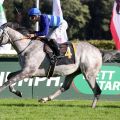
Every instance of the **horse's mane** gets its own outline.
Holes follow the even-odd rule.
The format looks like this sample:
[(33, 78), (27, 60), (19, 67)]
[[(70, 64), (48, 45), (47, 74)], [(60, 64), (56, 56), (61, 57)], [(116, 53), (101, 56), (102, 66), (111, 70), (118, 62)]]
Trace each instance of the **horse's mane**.
[(31, 32), (31, 29), (27, 29), (27, 28), (17, 23), (12, 22), (8, 22), (2, 25), (3, 28), (8, 26), (9, 27), (19, 32), (24, 35), (26, 35)]

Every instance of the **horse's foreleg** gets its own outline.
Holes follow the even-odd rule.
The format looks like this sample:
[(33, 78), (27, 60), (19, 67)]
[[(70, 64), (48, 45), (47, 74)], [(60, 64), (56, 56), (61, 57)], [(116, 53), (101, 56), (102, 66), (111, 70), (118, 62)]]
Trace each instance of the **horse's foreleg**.
[[(28, 78), (33, 76), (33, 72), (35, 76), (36, 73), (36, 77), (37, 76), (41, 75), (42, 77), (42, 73), (44, 77), (44, 72), (41, 72), (43, 71), (38, 69), (37, 71), (34, 67), (34, 69), (26, 68), (28, 70), (14, 72), (10, 73), (7, 78), (9, 82), (10, 81), (11, 81), (12, 78), (18, 74), (22, 74), (19, 76), (23, 78), (17, 78), (19, 79), (17, 81), (25, 79), (24, 78)], [(19, 91), (15, 89), (14, 84), (10, 84), (9, 87), (10, 92), (11, 92), (20, 97), (22, 97), (22, 93)]]
[(21, 71), (17, 71), (17, 72), (10, 73), (7, 78), (7, 80), (0, 88), (0, 92), (1, 92), (7, 87), (10, 85), (12, 85), (12, 83), (15, 83), (11, 81), (11, 78), (16, 75), (15, 73), (19, 74)]
[(72, 79), (66, 79), (69, 77), (65, 77), (67, 78), (65, 79), (63, 84), (62, 87), (55, 92), (51, 95), (50, 95), (47, 97), (42, 98), (38, 101), (40, 102), (44, 102), (42, 103), (53, 100), (54, 99), (60, 95), (61, 95), (62, 92), (64, 92), (69, 89), (70, 86), (72, 82)]
[[(20, 97), (22, 97), (22, 93), (14, 88), (14, 84), (10, 85), (9, 86), (10, 93), (11, 92), (15, 94)], [(12, 77), (21, 72), (22, 71), (15, 71), (17, 72), (13, 72), (8, 75), (7, 79), (10, 80)]]
[(30, 72), (23, 70), (25, 71), (18, 71), (14, 73), (11, 73), (8, 77), (8, 81), (3, 84), (0, 88), (0, 92), (4, 90), (6, 87), (11, 86), (9, 87), (11, 92), (15, 93), (16, 95), (19, 94), (19, 91), (16, 91), (13, 86), (13, 83), (18, 82), (16, 81), (23, 80), (25, 78), (30, 77), (31, 73), (30, 75)]
[(9, 84), (9, 88), (10, 92), (11, 92), (20, 97), (22, 97), (22, 93), (18, 90), (17, 91), (14, 87), (14, 84), (10, 85)]
[(66, 76), (63, 84), (61, 88), (56, 91), (56, 92), (51, 95), (50, 95), (47, 97), (42, 98), (38, 101), (41, 102), (46, 102), (54, 99), (60, 95), (62, 94), (60, 93), (62, 93), (69, 89), (75, 75), (75, 73), (67, 76)]
[(62, 86), (61, 88), (56, 91), (56, 92), (51, 95), (47, 96), (49, 97), (44, 97), (38, 100), (38, 102), (43, 102), (44, 103), (48, 101), (50, 101), (57, 97), (58, 96), (63, 92), (64, 92), (64, 88), (62, 91)]

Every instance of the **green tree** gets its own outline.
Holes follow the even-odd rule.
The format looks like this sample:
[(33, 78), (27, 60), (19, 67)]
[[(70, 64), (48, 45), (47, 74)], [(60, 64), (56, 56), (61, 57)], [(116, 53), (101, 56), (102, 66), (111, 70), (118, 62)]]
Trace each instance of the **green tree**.
[(91, 21), (90, 19), (89, 24), (87, 28), (87, 38), (90, 39), (111, 39), (110, 28), (109, 30), (110, 21), (112, 13), (113, 3), (114, 0), (93, 0), (95, 1), (91, 1), (86, 4), (88, 5), (90, 9)]
[(75, 38), (79, 38), (83, 39), (85, 36), (84, 32), (83, 32), (85, 27), (89, 21), (91, 17), (90, 16), (88, 6), (81, 3), (80, 0), (61, 0), (63, 12), (64, 13), (64, 17), (67, 21), (69, 25), (68, 33), (68, 37), (71, 39)]
[(13, 0), (5, 0), (3, 6), (4, 4), (5, 14), (6, 12), (7, 21), (12, 21), (14, 17), (13, 12), (13, 8), (14, 8), (13, 4)]
[[(110, 21), (112, 13), (113, 4), (114, 0), (87, 0), (87, 3), (86, 0), (61, 0), (61, 4), (65, 20), (67, 21), (69, 26), (68, 31), (67, 29), (69, 39), (75, 39), (73, 38), (84, 39), (111, 39), (111, 36), (109, 28)], [(14, 12), (15, 7), (13, 3), (15, 1), (19, 3), (20, 5), (22, 2), (24, 14), (24, 18), (27, 19), (28, 16), (27, 15), (28, 10), (35, 5), (35, 0), (5, 0), (4, 2), (4, 6), (8, 22), (9, 21), (14, 21), (15, 17), (14, 16), (13, 10)], [(40, 9), (42, 13), (52, 14), (52, 0), (40, 0)], [(25, 24), (29, 23), (25, 20), (26, 23)]]

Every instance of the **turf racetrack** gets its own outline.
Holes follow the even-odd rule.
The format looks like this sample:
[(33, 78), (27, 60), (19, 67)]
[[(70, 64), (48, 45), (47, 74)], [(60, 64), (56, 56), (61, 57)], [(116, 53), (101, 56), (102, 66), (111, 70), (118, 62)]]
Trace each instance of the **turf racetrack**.
[(89, 106), (91, 105), (91, 101), (83, 101), (79, 100), (67, 101), (51, 101), (47, 103), (38, 103), (36, 99), (0, 99), (0, 120), (120, 120), (120, 102), (114, 101), (113, 102), (109, 101), (99, 101), (99, 102), (96, 109), (93, 109)]

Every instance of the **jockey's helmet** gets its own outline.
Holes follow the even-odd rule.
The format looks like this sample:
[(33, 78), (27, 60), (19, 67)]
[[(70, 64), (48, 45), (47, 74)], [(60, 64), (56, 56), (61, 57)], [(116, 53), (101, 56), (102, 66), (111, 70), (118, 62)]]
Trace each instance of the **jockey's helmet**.
[(28, 15), (31, 16), (37, 15), (41, 15), (41, 11), (37, 8), (32, 8), (28, 11)]

